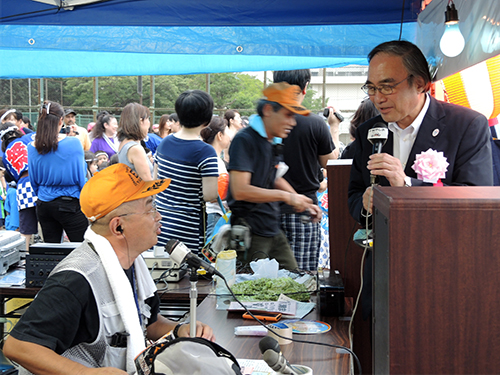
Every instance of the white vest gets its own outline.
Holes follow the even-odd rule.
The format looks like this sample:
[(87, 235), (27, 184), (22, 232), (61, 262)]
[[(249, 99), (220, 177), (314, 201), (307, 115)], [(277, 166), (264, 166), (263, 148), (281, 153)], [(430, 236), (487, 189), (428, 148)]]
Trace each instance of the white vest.
[[(82, 343), (65, 351), (62, 355), (74, 361), (91, 368), (106, 367), (114, 367), (126, 371), (127, 348), (110, 347), (110, 337), (117, 332), (125, 332), (125, 328), (104, 269), (101, 260), (96, 252), (89, 246), (88, 242), (84, 242), (81, 246), (71, 252), (51, 273), (52, 274), (63, 271), (71, 271), (78, 272), (86, 278), (90, 285), (97, 303), (99, 318), (99, 331), (96, 340), (91, 343)], [(150, 306), (140, 301), (143, 329), (145, 333), (145, 327), (150, 314)], [(25, 369), (19, 367), (19, 375), (25, 375), (32, 374)]]

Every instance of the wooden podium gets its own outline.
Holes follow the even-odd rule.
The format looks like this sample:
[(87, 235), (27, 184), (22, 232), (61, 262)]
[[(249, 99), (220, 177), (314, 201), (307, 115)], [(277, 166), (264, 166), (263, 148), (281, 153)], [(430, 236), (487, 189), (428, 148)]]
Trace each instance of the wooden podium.
[(499, 374), (500, 367), (500, 187), (416, 187), (406, 188), (376, 187), (374, 194), (374, 227), (375, 231), (374, 254), (373, 367), (374, 374)]
[[(349, 213), (347, 201), (348, 189), (352, 159), (345, 160), (330, 160), (327, 165), (328, 189), (329, 233), (330, 257), (330, 268), (340, 271), (345, 286), (345, 296), (355, 301), (361, 285), (360, 268), (363, 249), (354, 243), (353, 236), (359, 226)], [(363, 320), (360, 305), (353, 322), (353, 331), (354, 339), (353, 348), (361, 363), (364, 374), (371, 374), (371, 367), (370, 325), (368, 320)]]

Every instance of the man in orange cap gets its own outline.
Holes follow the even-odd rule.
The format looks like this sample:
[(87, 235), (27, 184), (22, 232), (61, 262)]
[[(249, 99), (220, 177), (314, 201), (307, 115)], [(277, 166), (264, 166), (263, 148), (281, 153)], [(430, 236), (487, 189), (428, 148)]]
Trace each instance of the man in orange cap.
[[(37, 297), (12, 331), (4, 346), (4, 355), (22, 366), (20, 374), (34, 373), (55, 374), (84, 374), (90, 368), (94, 368), (92, 373), (113, 374), (135, 373), (134, 359), (145, 347), (145, 337), (154, 340), (173, 330), (174, 335), (189, 336), (189, 325), (177, 325), (159, 314), (159, 298), (156, 291), (156, 287), (140, 254), (155, 244), (160, 230), (160, 215), (153, 204), (153, 195), (167, 189), (170, 179), (144, 181), (125, 164), (115, 164), (98, 173), (90, 179), (81, 191), (80, 200), (82, 210), (91, 223), (82, 245), (71, 252), (52, 272)], [(210, 327), (197, 322), (197, 335), (213, 341), (214, 337)]]
[[(319, 168), (326, 168), (328, 160), (338, 158), (338, 134), (340, 121), (333, 116), (329, 116), (329, 120), (334, 117), (337, 122), (331, 122), (330, 130), (322, 117), (311, 113), (309, 116), (295, 115), (297, 125), (291, 133), (283, 142), (284, 146), (283, 151), (284, 162), (290, 167), (284, 177), (296, 191), (309, 197), (314, 203), (318, 204), (317, 194), (323, 175)], [(321, 240), (321, 224), (308, 221), (303, 213), (297, 212), (291, 207), (284, 203), (279, 206), (281, 210), (281, 226), (289, 242), (300, 269), (313, 271), (318, 269), (318, 259), (320, 254)], [(273, 77), (274, 82), (285, 82), (301, 87), (300, 101), (304, 100), (311, 78), (311, 73), (309, 69), (301, 69), (299, 70), (275, 71)]]
[(320, 218), (320, 211), (310, 198), (296, 193), (289, 183), (282, 177), (287, 169), (282, 162), (281, 139), (286, 138), (296, 124), (295, 114), (307, 115), (311, 112), (302, 106), (300, 100), (301, 87), (283, 82), (269, 85), (263, 92), (265, 98), (258, 101), (257, 114), (251, 117), (249, 126), (239, 131), (232, 141), (229, 151), (230, 160), (228, 168), (230, 175), (230, 189), (227, 200), (232, 212), (231, 221), (232, 225), (243, 225), (251, 228), (251, 242), (248, 249), (238, 251), (238, 259), (245, 263), (261, 258), (275, 258), (283, 268), (291, 270), (297, 268), (297, 264), (286, 237), (280, 227), (280, 213), (279, 202), (286, 202), (299, 213), (308, 210), (314, 221)]

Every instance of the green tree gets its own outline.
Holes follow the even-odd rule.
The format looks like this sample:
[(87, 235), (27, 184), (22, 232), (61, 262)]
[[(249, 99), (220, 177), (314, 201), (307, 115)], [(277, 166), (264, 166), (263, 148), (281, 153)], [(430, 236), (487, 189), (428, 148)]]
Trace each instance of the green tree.
[[(98, 95), (99, 107), (111, 107), (120, 108), (131, 102), (140, 102), (140, 96), (137, 92), (137, 76), (128, 76), (126, 77), (98, 77), (98, 84), (99, 90)], [(64, 87), (64, 106), (74, 106), (89, 107), (94, 104), (94, 81), (92, 77), (84, 77), (82, 78), (70, 78), (66, 79)], [(148, 105), (150, 98), (150, 90), (149, 75), (143, 78), (143, 104)]]
[(317, 112), (322, 111), (322, 99), (321, 97), (313, 98), (314, 95), (316, 95), (316, 91), (311, 89), (308, 89), (304, 98), (302, 105), (308, 109), (309, 109), (314, 112)]
[[(216, 112), (222, 113), (228, 109), (247, 109), (243, 115), (254, 113), (255, 103), (262, 95), (263, 83), (256, 78), (247, 74), (239, 73), (218, 73), (210, 75), (210, 93), (214, 100)], [(92, 107), (94, 103), (94, 77), (89, 77), (44, 79), (44, 98), (59, 102), (65, 107)], [(189, 89), (206, 90), (206, 74), (192, 75), (160, 76), (154, 76), (155, 100), (154, 107), (162, 109), (155, 115), (173, 112), (176, 99), (183, 92)], [(140, 102), (140, 96), (137, 92), (138, 76), (117, 76), (115, 77), (98, 77), (98, 106), (116, 113), (127, 104), (131, 102)], [(29, 102), (28, 79), (12, 79), (12, 95), (13, 107), (27, 107)], [(0, 106), (5, 107), (10, 106), (10, 91), (11, 80), (3, 79), (0, 83)], [(142, 101), (144, 105), (151, 107), (150, 89), (151, 76), (143, 76)], [(38, 105), (38, 98), (39, 80), (34, 78), (31, 82), (31, 102), (34, 107)], [(79, 113), (92, 114), (92, 109), (78, 110)]]
[[(124, 77), (103, 77), (99, 78), (99, 105), (106, 107), (123, 107), (132, 102), (140, 102), (140, 96), (138, 93), (138, 77), (134, 76), (128, 76)], [(142, 100), (143, 104), (148, 105), (150, 98), (150, 81), (149, 76), (143, 76), (142, 79), (143, 85), (142, 90), (143, 96)]]
[(92, 106), (93, 102), (93, 79), (89, 77), (69, 78), (65, 80), (64, 87), (64, 105), (68, 107), (83, 106)]
[(248, 116), (255, 113), (255, 108), (257, 102), (262, 96), (263, 83), (258, 79), (254, 77), (247, 74), (237, 74), (238, 78), (242, 81), (242, 90), (236, 94), (236, 99), (233, 105), (233, 108), (244, 109), (249, 109), (246, 111), (240, 111), (240, 114)]
[(234, 107), (233, 105), (236, 99), (236, 95), (242, 88), (242, 83), (235, 73), (219, 73), (217, 74), (211, 74), (210, 87), (210, 94), (214, 100), (214, 104), (216, 109), (226, 110)]
[(171, 108), (172, 110), (167, 112), (173, 112), (176, 100), (181, 93), (189, 89), (193, 89), (193, 85), (195, 82), (198, 89), (199, 84), (195, 80), (195, 76), (191, 75), (178, 75), (174, 76), (155, 76), (155, 108)]

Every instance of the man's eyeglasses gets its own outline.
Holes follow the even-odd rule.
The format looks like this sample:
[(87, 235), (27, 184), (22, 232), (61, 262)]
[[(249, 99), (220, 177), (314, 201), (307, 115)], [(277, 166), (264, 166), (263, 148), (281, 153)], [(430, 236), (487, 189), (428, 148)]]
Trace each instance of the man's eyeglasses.
[(153, 201), (152, 205), (152, 209), (148, 211), (141, 213), (134, 212), (132, 213), (127, 213), (120, 215), (116, 216), (118, 217), (121, 217), (131, 215), (143, 215), (152, 214), (154, 217), (158, 211), (155, 203)]
[(395, 87), (409, 79), (412, 75), (408, 75), (405, 79), (393, 85), (385, 85), (385, 84), (377, 86), (365, 84), (361, 88), (366, 94), (370, 96), (374, 96), (378, 90), (382, 95), (389, 95), (393, 94), (394, 90)]

